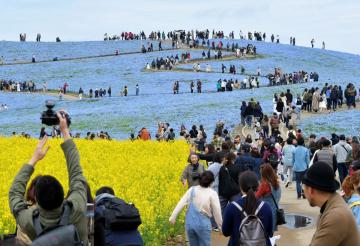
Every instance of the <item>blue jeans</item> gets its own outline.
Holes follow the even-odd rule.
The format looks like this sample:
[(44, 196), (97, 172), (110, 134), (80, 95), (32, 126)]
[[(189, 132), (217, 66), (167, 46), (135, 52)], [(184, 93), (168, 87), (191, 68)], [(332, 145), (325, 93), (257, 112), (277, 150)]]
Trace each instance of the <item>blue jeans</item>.
[(205, 215), (198, 211), (198, 209), (194, 206), (193, 202), (194, 192), (194, 188), (192, 188), (191, 196), (190, 201), (189, 207), (186, 215), (185, 222), (185, 227), (187, 235), (189, 240), (190, 246), (210, 246), (211, 244), (211, 223), (209, 218)]
[(342, 185), (343, 180), (348, 176), (349, 169), (348, 168), (345, 164), (346, 163), (337, 163), (338, 170), (340, 182)]
[(189, 229), (191, 230), (186, 230), (190, 246), (210, 246), (211, 244), (211, 230), (201, 229), (203, 230), (195, 229)]
[(295, 174), (296, 187), (297, 193), (297, 197), (300, 198), (302, 194), (302, 188), (301, 186), (303, 177), (306, 171), (305, 169), (305, 171), (297, 172), (296, 171), (294, 172)]

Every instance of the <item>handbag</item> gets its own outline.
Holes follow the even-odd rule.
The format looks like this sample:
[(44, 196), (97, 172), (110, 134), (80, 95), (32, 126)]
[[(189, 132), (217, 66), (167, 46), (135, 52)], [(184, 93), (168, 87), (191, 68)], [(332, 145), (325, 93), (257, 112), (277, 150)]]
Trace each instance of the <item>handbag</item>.
[(345, 163), (344, 163), (347, 168), (349, 168), (351, 163), (352, 163), (352, 158), (353, 160), (352, 155), (352, 151), (348, 151), (344, 145), (341, 145), (345, 151), (346, 151), (347, 155)]
[(276, 215), (277, 223), (275, 224), (280, 225), (286, 224), (285, 215), (284, 210), (278, 207), (278, 204), (277, 204), (273, 195), (271, 191), (271, 196), (275, 204), (276, 208)]

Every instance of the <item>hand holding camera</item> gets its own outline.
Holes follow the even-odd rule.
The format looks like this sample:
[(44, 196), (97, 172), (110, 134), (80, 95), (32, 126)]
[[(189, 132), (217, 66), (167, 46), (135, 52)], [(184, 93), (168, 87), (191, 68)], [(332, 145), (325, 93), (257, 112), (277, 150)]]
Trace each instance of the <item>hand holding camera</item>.
[(60, 130), (63, 136), (65, 141), (71, 138), (68, 126), (68, 120), (69, 116), (68, 115), (65, 111), (61, 110), (57, 112), (56, 115), (58, 117), (59, 121)]
[(42, 112), (41, 118), (42, 124), (49, 126), (59, 125), (60, 129), (65, 141), (71, 138), (70, 136), (69, 127), (71, 123), (71, 119), (69, 115), (63, 110), (56, 112), (53, 109), (55, 105), (55, 102), (51, 100), (47, 100), (46, 103), (47, 110)]
[[(47, 100), (45, 106), (46, 104), (47, 110), (45, 111), (43, 111), (41, 116), (42, 124), (49, 126), (59, 125), (60, 123), (60, 119), (61, 117), (57, 115), (57, 114), (53, 109), (55, 106), (55, 102), (51, 100)], [(71, 119), (69, 115), (63, 110), (58, 111), (63, 113), (61, 113), (66, 120), (67, 127), (69, 127), (71, 123)]]

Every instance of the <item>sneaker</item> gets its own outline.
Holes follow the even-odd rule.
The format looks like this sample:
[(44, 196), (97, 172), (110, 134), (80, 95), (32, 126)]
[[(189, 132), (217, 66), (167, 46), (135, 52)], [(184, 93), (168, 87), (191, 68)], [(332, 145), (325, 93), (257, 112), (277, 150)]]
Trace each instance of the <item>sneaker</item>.
[(219, 232), (220, 232), (219, 228), (217, 227), (212, 229), (214, 230), (212, 231)]

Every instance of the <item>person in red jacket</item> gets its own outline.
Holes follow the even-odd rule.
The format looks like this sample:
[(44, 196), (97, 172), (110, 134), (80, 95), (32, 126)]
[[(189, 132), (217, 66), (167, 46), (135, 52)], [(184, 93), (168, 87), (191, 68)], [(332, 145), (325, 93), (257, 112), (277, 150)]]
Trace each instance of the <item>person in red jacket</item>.
[(140, 130), (140, 131), (138, 135), (138, 138), (145, 141), (148, 140), (152, 139), (151, 138), (149, 131), (144, 127)]

